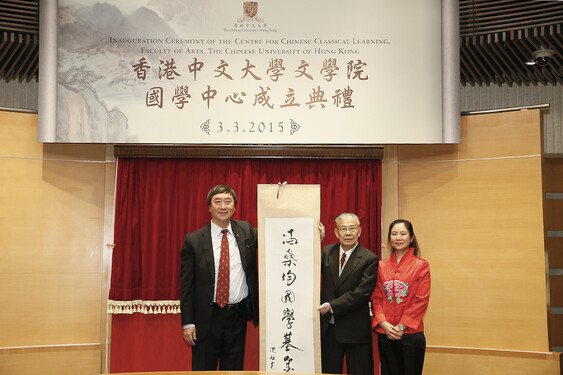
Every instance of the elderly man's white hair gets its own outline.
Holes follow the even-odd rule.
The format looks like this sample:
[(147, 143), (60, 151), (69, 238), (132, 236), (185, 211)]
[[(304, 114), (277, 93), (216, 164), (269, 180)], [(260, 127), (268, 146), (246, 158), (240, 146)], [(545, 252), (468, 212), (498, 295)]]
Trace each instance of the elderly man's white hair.
[(343, 213), (342, 213), (336, 217), (335, 222), (338, 225), (339, 220), (343, 218), (344, 217), (351, 217), (357, 221), (359, 227), (360, 223), (360, 220), (358, 216), (356, 214), (352, 213), (345, 212)]

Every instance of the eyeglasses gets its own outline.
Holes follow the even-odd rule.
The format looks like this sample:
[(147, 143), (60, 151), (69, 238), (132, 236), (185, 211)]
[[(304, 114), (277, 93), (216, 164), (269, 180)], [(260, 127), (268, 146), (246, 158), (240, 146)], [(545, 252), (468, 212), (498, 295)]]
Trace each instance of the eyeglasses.
[(360, 228), (357, 226), (339, 226), (338, 229), (340, 233), (345, 233), (348, 231), (352, 232), (351, 233), (355, 232)]

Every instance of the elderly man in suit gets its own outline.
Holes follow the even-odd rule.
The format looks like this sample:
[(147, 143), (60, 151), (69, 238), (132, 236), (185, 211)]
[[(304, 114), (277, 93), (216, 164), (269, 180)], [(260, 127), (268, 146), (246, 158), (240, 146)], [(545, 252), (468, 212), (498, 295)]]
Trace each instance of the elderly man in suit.
[(230, 220), (236, 209), (237, 197), (233, 189), (226, 185), (216, 185), (208, 194), (207, 201), (212, 219), (210, 223), (200, 229), (186, 235), (180, 252), (181, 262), (181, 316), (184, 340), (192, 347), (192, 371), (215, 371), (218, 363), (220, 371), (243, 371), (247, 320), (252, 319), (256, 325), (258, 321), (258, 281), (256, 256), (257, 244), (257, 231), (246, 221)]
[(342, 213), (336, 219), (335, 235), (339, 239), (339, 243), (329, 245), (323, 248), (321, 261), (323, 280), (322, 278), (321, 304), (318, 309), (321, 315), (321, 335), (322, 369), (323, 373), (339, 374), (343, 372), (344, 355), (346, 359), (347, 373), (357, 375), (373, 375), (374, 370), (372, 346), (372, 337), (369, 301), (376, 284), (378, 264), (378, 257), (369, 250), (358, 243), (362, 230), (358, 216), (352, 213)]

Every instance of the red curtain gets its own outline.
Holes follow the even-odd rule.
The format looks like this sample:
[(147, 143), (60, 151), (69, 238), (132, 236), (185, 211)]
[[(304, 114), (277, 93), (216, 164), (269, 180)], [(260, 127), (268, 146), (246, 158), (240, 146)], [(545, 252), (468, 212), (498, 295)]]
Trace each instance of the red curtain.
[[(179, 252), (185, 234), (203, 226), (210, 221), (206, 197), (209, 190), (217, 184), (227, 184), (235, 190), (239, 199), (233, 219), (248, 220), (252, 225), (257, 226), (257, 184), (275, 184), (286, 181), (290, 184), (321, 184), (321, 220), (326, 228), (325, 245), (336, 241), (333, 231), (335, 226), (334, 219), (340, 212), (353, 212), (359, 215), (363, 229), (360, 243), (380, 255), (381, 224), (381, 162), (376, 160), (244, 159), (173, 159), (151, 158), (119, 158), (117, 178), (115, 232), (115, 246), (113, 250), (112, 276), (109, 299), (119, 301), (141, 300), (146, 301), (178, 300), (180, 295)], [(191, 351), (182, 338), (179, 314), (137, 314), (128, 315), (114, 314), (112, 318), (111, 372), (160, 371), (179, 371), (191, 369)], [(245, 369), (258, 371), (258, 329), (249, 324)]]

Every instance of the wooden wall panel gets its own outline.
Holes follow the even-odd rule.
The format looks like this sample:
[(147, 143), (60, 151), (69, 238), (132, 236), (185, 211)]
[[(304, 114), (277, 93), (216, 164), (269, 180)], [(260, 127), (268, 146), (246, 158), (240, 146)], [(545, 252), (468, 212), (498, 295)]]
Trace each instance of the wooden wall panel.
[(3, 126), (0, 132), (1, 156), (47, 159), (55, 159), (93, 161), (104, 161), (106, 157), (105, 152), (106, 145), (96, 144), (45, 144), (37, 142), (37, 115), (0, 111), (0, 124)]
[(50, 345), (74, 343), (100, 343), (100, 292), (101, 280), (99, 274), (67, 274), (39, 273), (37, 274), (0, 274), (0, 298), (3, 306), (0, 310), (0, 347), (11, 347), (37, 345)]
[[(401, 217), (412, 220), (422, 248), (422, 256), (430, 261), (432, 285), (429, 309), (425, 317), (425, 332), (429, 346), (424, 374), (552, 374), (560, 369), (558, 358), (523, 357), (516, 354), (510, 358), (489, 355), (490, 350), (508, 350), (536, 355), (549, 351), (547, 320), (546, 284), (547, 280), (544, 245), (540, 110), (462, 117), (461, 145), (404, 145), (398, 147), (398, 210)], [(436, 347), (459, 349), (461, 353), (434, 351)], [(384, 185), (395, 183), (384, 180)]]
[(2, 147), (0, 150), (0, 155), (6, 157), (17, 157), (42, 158), (42, 144), (37, 142), (37, 115), (29, 114), (24, 114), (13, 112), (0, 111), (0, 144)]
[(546, 233), (546, 249), (550, 271), (549, 282), (550, 311), (549, 320), (550, 340), (550, 344), (553, 349), (561, 350), (563, 346), (563, 275), (557, 269), (563, 269), (563, 237), (551, 237), (549, 231), (563, 231), (563, 198), (563, 165), (563, 159), (544, 159), (543, 167), (544, 185), (544, 222)]
[(386, 237), (387, 228), (388, 224), (400, 217), (398, 194), (399, 190), (398, 185), (398, 175), (399, 171), (398, 154), (398, 146), (391, 145), (384, 148), (384, 157), (382, 161), (382, 190), (382, 211), (383, 233), (382, 245), (381, 250), (383, 259), (389, 258), (391, 250), (387, 248)]
[(0, 237), (0, 245), (7, 249), (9, 257), (0, 263), (0, 273), (25, 272), (89, 272), (100, 269), (101, 261), (101, 243), (103, 212), (103, 191), (100, 186), (104, 179), (104, 163), (82, 163), (62, 161), (18, 158), (1, 158), (0, 163), (0, 183), (2, 187), (0, 194), (0, 205), (5, 208), (4, 213), (0, 215), (0, 225), (4, 228), (11, 228)]
[[(540, 159), (532, 158), (417, 164), (400, 164), (401, 210), (404, 217), (412, 221), (422, 249), (422, 256), (430, 262), (432, 277), (432, 289), (429, 309), (425, 319), (429, 343), (442, 346), (462, 346), (544, 351), (548, 349), (547, 328), (545, 261), (543, 245), (542, 210)], [(530, 330), (528, 335), (515, 335), (524, 325)]]
[(111, 279), (112, 257), (114, 238), (114, 230), (115, 216), (114, 212), (115, 200), (114, 192), (116, 177), (116, 162), (113, 153), (113, 145), (106, 145), (106, 155), (105, 176), (104, 182), (105, 186), (104, 217), (103, 254), (102, 276), (103, 275), (101, 291), (101, 333), (101, 341), (104, 350), (102, 358), (102, 370), (109, 373), (111, 346), (111, 329), (112, 323), (111, 318), (111, 314), (107, 314), (107, 297), (109, 294)]
[(547, 199), (545, 206), (545, 231), (563, 231), (563, 199)]
[(563, 331), (563, 314), (552, 314), (550, 317), (550, 323), (551, 325), (550, 330), (552, 345), (555, 346), (563, 347), (563, 335), (561, 334)]
[(559, 269), (563, 268), (563, 237), (547, 237), (545, 241), (546, 241), (546, 252), (548, 253), (549, 261), (549, 267)]
[(515, 356), (493, 356), (484, 354), (480, 355), (433, 353), (429, 350), (426, 355), (423, 373), (423, 375), (441, 375), (445, 374), (466, 375), (542, 375), (554, 375), (559, 374), (559, 360), (557, 355), (550, 356), (546, 359), (542, 358), (523, 358)]
[(51, 375), (71, 374), (74, 375), (90, 375), (100, 373), (100, 366), (101, 350), (88, 350), (86, 351), (69, 351), (39, 352), (8, 354), (0, 354), (0, 374), (13, 375), (28, 375), (32, 374)]
[(550, 303), (552, 307), (563, 307), (563, 275), (552, 275), (549, 277), (550, 283), (550, 293), (551, 299)]
[(544, 186), (546, 192), (557, 193), (563, 193), (563, 158), (558, 158), (552, 159), (547, 157), (544, 161), (544, 169), (546, 170), (546, 174), (544, 176)]
[(503, 157), (526, 157), (532, 155), (541, 155), (541, 135), (539, 129), (539, 125), (541, 113), (538, 109), (529, 111), (509, 112), (475, 116), (465, 116), (461, 118), (461, 132), (462, 142), (458, 145), (420, 145), (400, 146), (399, 153), (401, 163), (410, 162), (433, 162), (447, 160), (467, 160), (496, 158)]
[[(113, 187), (106, 187), (106, 145), (74, 145), (58, 144), (44, 145), (37, 142), (37, 115), (0, 111), (0, 224), (0, 299), (3, 304), (0, 310), (0, 373), (12, 374), (29, 373), (58, 374), (62, 373), (87, 374), (100, 373), (102, 325), (106, 295), (102, 291), (103, 283), (104, 224), (106, 197), (108, 193), (113, 197)], [(96, 349), (36, 351), (36, 346), (56, 348), (60, 345), (80, 346), (85, 344), (95, 345)]]

